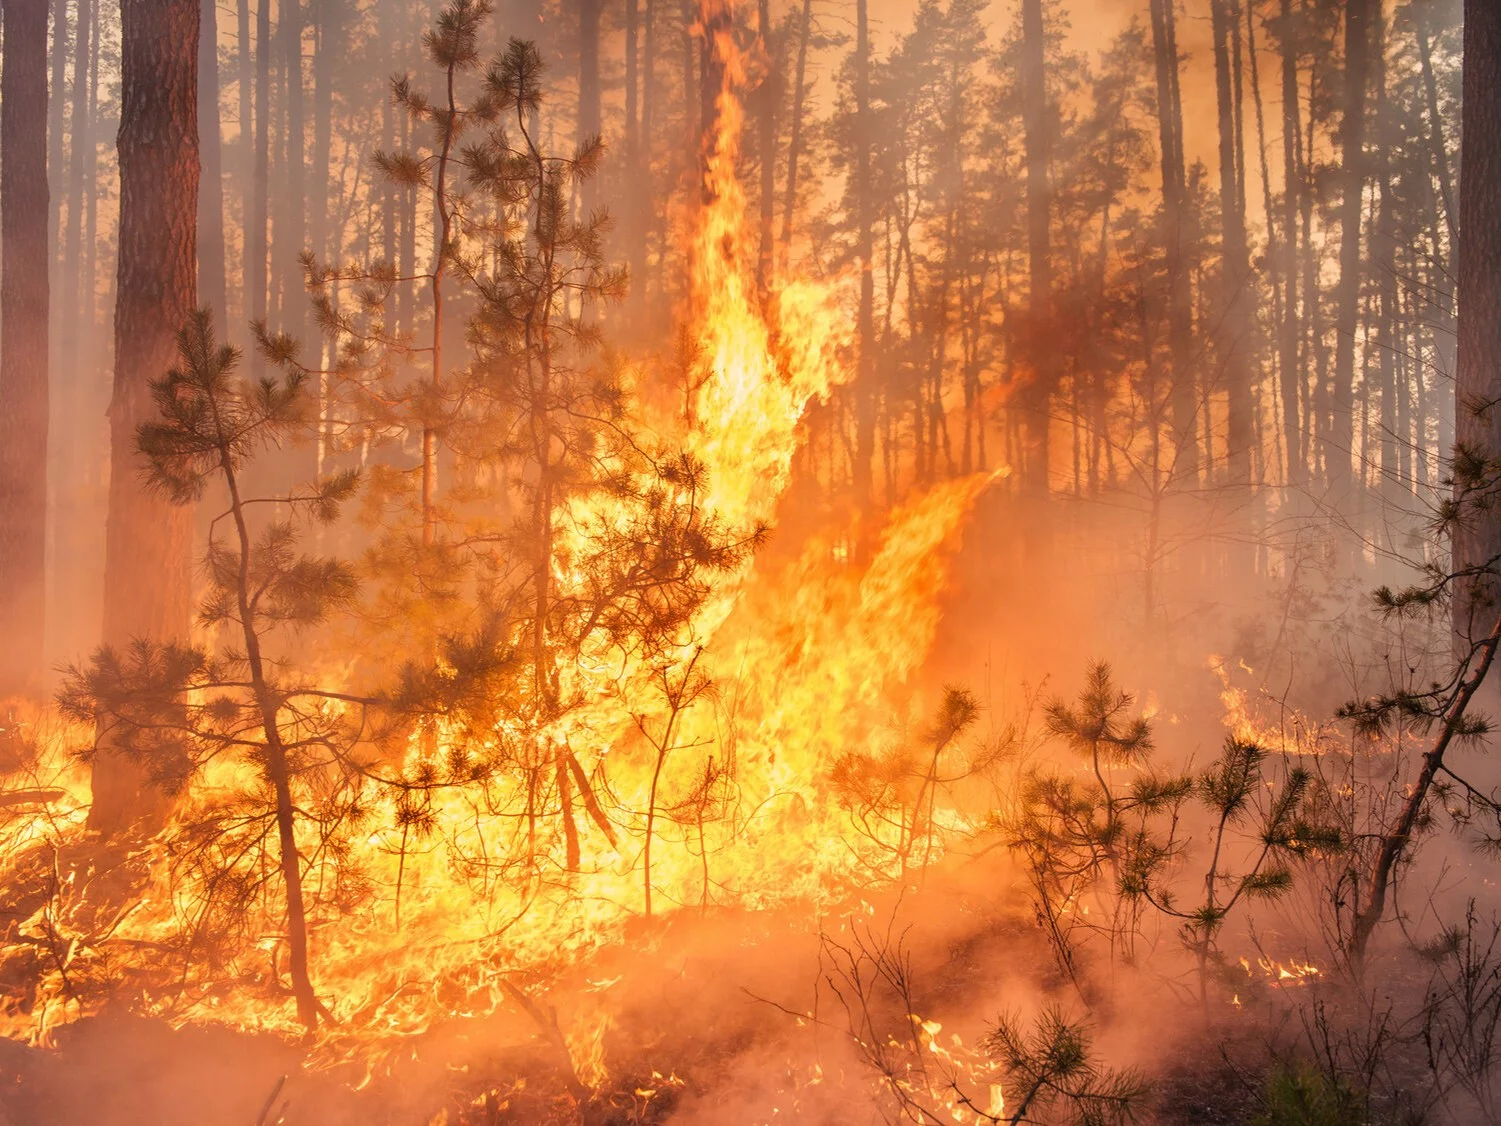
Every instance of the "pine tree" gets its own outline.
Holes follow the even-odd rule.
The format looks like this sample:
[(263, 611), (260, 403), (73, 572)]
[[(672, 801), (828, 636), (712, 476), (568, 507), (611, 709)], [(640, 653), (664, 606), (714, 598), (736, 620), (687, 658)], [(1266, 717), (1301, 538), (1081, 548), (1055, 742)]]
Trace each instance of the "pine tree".
[[(88, 665), (71, 669), (59, 699), (66, 714), (96, 727), (98, 745), (144, 769), (155, 784), (169, 791), (179, 788), (208, 762), (233, 755), (254, 767), (270, 790), (269, 810), (255, 791), (240, 796), (249, 814), (240, 831), (275, 831), (287, 930), (289, 977), (299, 1020), (312, 1031), (321, 1011), (310, 976), (307, 902), (297, 836), (306, 810), (352, 802), (356, 796), (330, 784), (329, 767), (346, 769), (345, 790), (360, 777), (344, 756), (351, 739), (336, 716), (315, 706), (340, 694), (322, 692), (297, 669), (272, 647), (278, 636), (308, 629), (354, 598), (357, 583), (350, 568), (334, 560), (298, 554), (298, 522), (331, 522), (358, 482), (349, 472), (284, 496), (251, 498), (241, 491), (247, 464), (299, 426), (305, 408), (302, 379), (296, 374), (243, 386), (236, 378), (239, 352), (214, 342), (209, 311), (196, 312), (179, 337), (180, 364), (151, 385), (159, 419), (140, 424), (136, 441), (155, 494), (182, 509), (200, 501), (211, 485), (224, 488), (229, 506), (213, 521), (204, 561), (210, 587), (197, 613), (201, 626), (225, 632), (220, 653), (147, 639), (100, 649)], [(272, 516), (255, 529), (254, 512), (291, 512), (294, 520)], [(293, 792), (308, 779), (317, 780), (314, 794)], [(231, 528), (221, 540), (221, 520)]]

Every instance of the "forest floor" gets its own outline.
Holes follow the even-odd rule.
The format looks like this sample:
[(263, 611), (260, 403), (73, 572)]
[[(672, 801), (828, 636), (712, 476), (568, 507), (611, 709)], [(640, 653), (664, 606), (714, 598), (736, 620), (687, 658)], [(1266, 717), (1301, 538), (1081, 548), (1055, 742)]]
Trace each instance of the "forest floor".
[[(823, 1126), (891, 1122), (889, 1087), (853, 1034), (902, 1041), (906, 1009), (941, 1024), (944, 1045), (957, 1033), (971, 1049), (1002, 1012), (1036, 1012), (1049, 1003), (1078, 1006), (1071, 987), (1059, 979), (1041, 934), (994, 880), (968, 879), (930, 888), (901, 903), (860, 904), (852, 928), (787, 912), (693, 911), (648, 922), (551, 985), (530, 1017), (509, 1003), (490, 1016), (441, 1020), (417, 1036), (368, 1040), (336, 1031), (312, 1054), (277, 1037), (206, 1024), (180, 1026), (130, 1014), (124, 1002), (56, 1030), (48, 1051), (0, 1040), (0, 1126), (270, 1126), (342, 1126), (672, 1123), (683, 1126), (791, 1121)], [(1132, 1065), (1153, 1082), (1153, 1092), (1138, 1121), (1171, 1126), (1235, 1126), (1252, 1121), (1277, 1028), (1292, 1019), (1285, 1004), (1231, 1009), (1207, 1026), (1191, 1007), (1144, 994), (1096, 1019), (1100, 1057), (1111, 1066)], [(560, 1037), (594, 1022), (602, 1068), (592, 1092), (580, 1098)], [(882, 944), (905, 969), (908, 1001), (882, 994), (871, 964), (863, 968), (868, 987), (855, 987), (847, 966)], [(983, 1095), (984, 1075), (971, 1071), (959, 1081)], [(912, 1057), (894, 1049), (887, 1056), (898, 1074)]]

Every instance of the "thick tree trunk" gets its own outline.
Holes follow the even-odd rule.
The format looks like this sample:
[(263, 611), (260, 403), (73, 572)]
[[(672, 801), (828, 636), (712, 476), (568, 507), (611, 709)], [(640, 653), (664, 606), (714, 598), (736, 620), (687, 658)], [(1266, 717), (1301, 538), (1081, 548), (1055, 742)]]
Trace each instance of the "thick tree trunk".
[(1045, 30), (1042, 0), (1022, 0), (1022, 63), (1021, 70), (1028, 233), (1030, 308), (1027, 356), (1033, 381), (1022, 398), (1026, 444), (1021, 488), (1034, 495), (1045, 496), (1049, 488), (1050, 450), (1050, 398), (1057, 379), (1049, 331), (1052, 315), (1050, 136), (1047, 111)]
[(47, 490), (49, 268), (54, 244), (49, 237), (49, 201), (47, 160), (48, 82), (48, 0), (3, 0), (4, 32), (0, 79), (0, 239), (4, 252), (0, 265), (0, 638), (0, 694), (38, 687), (43, 678), (45, 567)]
[[(1501, 456), (1501, 349), (1501, 6), (1490, 0), (1465, 0), (1463, 92), (1458, 255), (1458, 350), (1456, 400), (1456, 443), (1467, 455), (1493, 462)], [(1453, 538), (1455, 570), (1491, 566), (1501, 555), (1501, 512), (1493, 507), (1460, 525)], [(1487, 577), (1460, 590), (1454, 605), (1454, 628), (1465, 649), (1485, 628), (1501, 600), (1501, 584)]]
[(216, 323), (223, 327), (227, 316), (224, 211), (219, 99), (217, 0), (201, 0), (198, 109), (202, 181), (200, 185), (198, 223), (198, 286), (202, 301), (212, 311)]
[(1366, 101), (1370, 69), (1370, 29), (1373, 0), (1345, 0), (1345, 66), (1341, 136), (1344, 181), (1340, 215), (1341, 241), (1331, 428), (1325, 453), (1328, 477), (1335, 501), (1348, 499), (1351, 486), (1351, 464), (1354, 448), (1355, 349), (1362, 285), (1361, 234), (1366, 167), (1365, 149)]
[[(190, 564), (193, 512), (146, 487), (136, 443), (138, 426), (157, 416), (149, 385), (175, 363), (175, 339), (196, 305), (196, 227), (199, 181), (197, 85), (200, 0), (122, 0), (122, 101), (118, 145), (120, 177), (120, 228), (115, 330), (115, 384), (110, 408), (111, 464), (105, 562), (104, 643), (121, 648), (137, 638), (184, 641), (189, 631), (191, 611)], [(151, 790), (141, 767), (103, 748), (95, 764), (92, 827), (116, 833), (137, 819), (161, 813), (162, 800)]]

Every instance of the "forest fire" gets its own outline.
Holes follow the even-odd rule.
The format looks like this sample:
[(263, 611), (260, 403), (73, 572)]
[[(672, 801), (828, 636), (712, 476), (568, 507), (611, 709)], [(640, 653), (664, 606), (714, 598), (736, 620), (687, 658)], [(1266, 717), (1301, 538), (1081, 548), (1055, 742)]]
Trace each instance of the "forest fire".
[(940, 0), (828, 10), (805, 0), (3, 0), (0, 83), (0, 1126), (726, 1124), (1441, 1126), (1501, 1120), (1501, 776), (1488, 760), (1501, 640), (1501, 316), (1501, 8), (1460, 0)]
[[(528, 830), (525, 881), (497, 879), (478, 858), (515, 845), (507, 811), (527, 805), (532, 778), (487, 777), (481, 787), (436, 786), (422, 792), (420, 818), (411, 814), (412, 788), (374, 788), (356, 832), (333, 853), (318, 822), (308, 823), (298, 849), (309, 858), (305, 884), (339, 886), (357, 872), (364, 887), (359, 910), (314, 925), (309, 951), (330, 1060), (351, 1052), (350, 1042), (421, 1033), (438, 1020), (482, 1016), (522, 996), (520, 982), (619, 939), (624, 924), (655, 907), (817, 905), (853, 886), (855, 853), (822, 781), (842, 748), (871, 741), (892, 696), (920, 666), (935, 636), (948, 559), (977, 496), (998, 474), (987, 472), (945, 483), (893, 513), (863, 567), (836, 563), (839, 542), (815, 535), (780, 568), (765, 574), (748, 555), (722, 576), (674, 641), (647, 660), (612, 638), (557, 669), (567, 712), (538, 731), (500, 724), (483, 737), (490, 746), (523, 740), (576, 759), (579, 788), (609, 794), (610, 810), (589, 798), (586, 823), (568, 828), (566, 863), (546, 874), (543, 859), (559, 847), (554, 828)], [(716, 38), (724, 82), (693, 244), (693, 333), (702, 370), (683, 415), (655, 420), (654, 429), (676, 435), (702, 467), (707, 488), (693, 499), (706, 520), (734, 529), (769, 524), (789, 481), (807, 407), (847, 379), (832, 293), (802, 282), (778, 288), (763, 310), (743, 248), (753, 244), (736, 171), (743, 67), (731, 38)], [(284, 903), (269, 887), (212, 968), (185, 965), (178, 983), (155, 977), (156, 952), (193, 945), (222, 879), (249, 875), (184, 857), (227, 796), (257, 788), (256, 772), (241, 764), (215, 764), (201, 771), (178, 798), (173, 820), (140, 854), (149, 883), (101, 932), (90, 932), (95, 895), (76, 869), (18, 934), (51, 945), (56, 964), (9, 1019), (12, 1037), (47, 1046), (58, 1023), (88, 1015), (92, 1002), (76, 978), (113, 975), (140, 983), (139, 1007), (176, 1023), (209, 1020), (247, 1029), (296, 1032), (300, 1021), (274, 984), (282, 976)], [(7, 825), (13, 863), (72, 851), (84, 830), (88, 779), (65, 763), (66, 733), (47, 736), (41, 769), (69, 795)], [(590, 577), (570, 567), (603, 525), (624, 531), (632, 515), (614, 497), (576, 497), (562, 516), (552, 571), (560, 600)], [(611, 1020), (604, 1010), (562, 1033), (578, 1079), (592, 1089), (606, 1081), (600, 1041)], [(438, 722), (433, 731), (414, 731), (398, 771), (402, 778), (434, 778), (459, 736)], [(719, 699), (700, 703), (698, 681), (715, 683)]]

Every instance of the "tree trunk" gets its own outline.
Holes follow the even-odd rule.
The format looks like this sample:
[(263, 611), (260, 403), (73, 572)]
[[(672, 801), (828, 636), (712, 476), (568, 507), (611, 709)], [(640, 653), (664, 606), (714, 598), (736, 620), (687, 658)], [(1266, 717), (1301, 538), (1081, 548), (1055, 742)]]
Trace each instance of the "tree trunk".
[(1334, 501), (1348, 500), (1351, 487), (1351, 460), (1354, 453), (1354, 419), (1355, 349), (1362, 284), (1361, 239), (1364, 188), (1366, 179), (1365, 138), (1365, 104), (1369, 80), (1371, 0), (1345, 0), (1345, 65), (1341, 135), (1343, 166), (1343, 192), (1340, 215), (1341, 239), (1335, 364), (1332, 401), (1332, 426), (1327, 440), (1326, 467)]
[(1251, 483), (1251, 450), (1253, 443), (1254, 317), (1254, 281), (1251, 270), (1245, 215), (1244, 145), (1236, 109), (1239, 67), (1239, 21), (1234, 0), (1211, 0), (1219, 132), (1219, 151), (1222, 241), (1221, 277), (1223, 288), (1219, 351), (1228, 392), (1227, 463), (1231, 485), (1246, 486)]
[[(80, 589), (86, 582), (93, 592), (97, 589), (80, 563), (98, 554), (88, 549), (93, 533), (84, 496), (93, 476), (89, 467), (98, 457), (93, 424), (97, 417), (93, 397), (94, 277), (88, 267), (89, 244), (85, 240), (88, 212), (93, 199), (94, 109), (90, 76), (91, 61), (96, 52), (97, 12), (94, 0), (79, 0), (71, 93), (72, 99), (67, 198), (67, 224), (63, 240), (60, 322), (69, 330), (58, 334), (58, 363), (51, 380), (54, 402), (60, 402), (59, 418), (68, 421), (58, 427), (52, 441), (57, 480), (54, 486), (52, 590), (49, 607), (69, 607), (69, 614), (55, 614), (50, 629), (58, 652), (74, 652), (80, 645)], [(84, 627), (91, 638), (98, 622)], [(53, 169), (53, 179), (61, 181), (61, 169)]]
[(1171, 364), (1169, 405), (1173, 437), (1172, 462), (1174, 477), (1192, 483), (1197, 476), (1199, 463), (1197, 440), (1199, 406), (1191, 351), (1192, 301), (1189, 272), (1184, 253), (1186, 181), (1174, 0), (1151, 0), (1162, 178), (1163, 240), (1168, 290), (1168, 329)]
[(1299, 205), (1301, 174), (1299, 137), (1301, 126), (1296, 44), (1292, 29), (1292, 0), (1281, 0), (1280, 19), (1283, 128), (1283, 248), (1284, 298), (1283, 321), (1279, 328), (1279, 366), (1282, 373), (1282, 405), (1286, 450), (1286, 484), (1295, 488), (1306, 482), (1308, 470), (1306, 458), (1307, 438), (1305, 424), (1300, 423), (1300, 402), (1307, 377), (1300, 364), (1299, 349), (1301, 326), (1298, 308), (1299, 244)]
[(198, 109), (202, 181), (198, 200), (198, 286), (202, 301), (212, 312), (216, 324), (223, 325), (227, 316), (224, 213), (223, 204), (222, 151), (219, 106), (220, 89), (218, 60), (217, 0), (201, 0)]
[(1049, 328), (1052, 317), (1050, 138), (1047, 108), (1045, 30), (1042, 0), (1022, 0), (1022, 60), (1021, 71), (1028, 230), (1030, 309), (1027, 357), (1033, 380), (1022, 399), (1027, 448), (1024, 452), (1022, 488), (1031, 495), (1046, 496), (1049, 488), (1050, 450), (1050, 398), (1057, 379)]
[(803, 141), (802, 137), (806, 95), (806, 67), (812, 23), (812, 0), (803, 0), (799, 32), (799, 41), (795, 69), (793, 102), (789, 141), (781, 236), (781, 265), (784, 271), (787, 267), (797, 200), (799, 162)]
[(1377, 104), (1377, 148), (1379, 163), (1379, 210), (1370, 235), (1372, 266), (1376, 278), (1379, 302), (1375, 339), (1376, 357), (1380, 379), (1379, 452), (1378, 480), (1383, 494), (1390, 495), (1401, 481), (1397, 454), (1398, 420), (1396, 378), (1396, 333), (1398, 293), (1395, 237), (1395, 202), (1392, 182), (1393, 160), (1389, 148), (1397, 136), (1385, 60), (1386, 23), (1384, 15), (1377, 9), (1374, 61)]
[[(1457, 446), (1466, 455), (1493, 463), (1501, 456), (1501, 364), (1501, 6), (1490, 0), (1466, 0), (1465, 9), (1459, 228), (1462, 235), (1458, 250), (1458, 348), (1455, 427)], [(1455, 571), (1492, 565), (1501, 553), (1501, 512), (1493, 507), (1458, 526), (1453, 545)], [(1467, 649), (1474, 634), (1482, 631), (1501, 599), (1501, 585), (1487, 575), (1460, 590), (1454, 604), (1454, 630)]]
[[(47, 167), (55, 180), (61, 181), (64, 158), (65, 119), (64, 114), (65, 101), (63, 94), (69, 45), (69, 34), (67, 16), (68, 0), (53, 0), (50, 91), (52, 95), (47, 106), (46, 138), (48, 147)], [(50, 282), (55, 291), (60, 279), (60, 270), (63, 264), (57, 253), (59, 246), (61, 196), (54, 195), (49, 201), (48, 229), (51, 272)], [(77, 52), (77, 42), (75, 37), (75, 56)]]
[(776, 148), (776, 111), (779, 99), (779, 88), (776, 69), (772, 64), (772, 42), (770, 0), (758, 0), (758, 29), (759, 47), (767, 65), (758, 94), (758, 143), (760, 163), (759, 242), (757, 265), (757, 289), (764, 299), (769, 284), (773, 261), (774, 238)]
[[(579, 0), (579, 37), (577, 131), (578, 142), (582, 144), (600, 135), (602, 128), (602, 105), (600, 71), (600, 32), (603, 0)], [(597, 198), (597, 179), (591, 176), (583, 182), (580, 188), (580, 200), (585, 216), (594, 209)]]
[(282, 145), (285, 184), (278, 193), (278, 207), (273, 219), (273, 258), (281, 259), (277, 277), (281, 294), (280, 326), (296, 335), (303, 335), (304, 285), (300, 256), (306, 247), (307, 226), (306, 141), (302, 45), (304, 18), (302, 0), (281, 0), (278, 6), (286, 130)]
[[(190, 627), (192, 510), (146, 488), (135, 438), (140, 424), (157, 416), (149, 384), (173, 366), (176, 337), (196, 305), (196, 229), (199, 170), (197, 116), (197, 72), (200, 0), (122, 0), (122, 97), (119, 135), (120, 217), (115, 324), (115, 382), (110, 408), (111, 462), (105, 560), (104, 642), (122, 648), (136, 638), (185, 641)], [(163, 803), (150, 789), (141, 767), (102, 747), (95, 764), (91, 826), (116, 833), (140, 817), (160, 816)]]
[(642, 40), (640, 114), (636, 170), (636, 228), (633, 234), (633, 268), (637, 270), (635, 288), (644, 310), (648, 294), (647, 273), (650, 238), (656, 216), (666, 209), (656, 206), (653, 178), (652, 154), (654, 114), (657, 96), (655, 78), (657, 27), (658, 16), (656, 0), (645, 0)]
[(868, 509), (872, 502), (872, 473), (877, 401), (874, 314), (873, 234), (874, 218), (871, 178), (871, 133), (869, 95), (870, 48), (868, 0), (856, 0), (856, 19), (855, 98), (856, 102), (855, 139), (856, 159), (854, 188), (857, 230), (857, 255), (860, 273), (857, 325), (858, 366), (855, 385), (856, 439), (852, 471), (855, 499), (860, 510)]
[[(254, 84), (254, 67), (251, 37), (250, 0), (238, 0), (236, 11), (237, 51), (238, 141), (239, 156), (238, 171), (240, 190), (241, 251), (242, 255), (239, 288), (238, 321), (243, 324), (252, 318), (247, 272), (250, 247), (250, 233), (254, 208), (255, 161), (253, 88)], [(223, 331), (229, 335), (227, 323)]]
[(4, 0), (3, 58), (0, 67), (0, 238), (4, 253), (0, 265), (0, 638), (0, 694), (35, 688), (43, 681), (45, 570), (47, 489), (49, 269), (52, 257), (47, 158), (48, 92), (47, 0)]
[[(642, 208), (642, 201), (650, 196), (645, 189), (640, 157), (640, 37), (641, 9), (640, 0), (626, 0), (624, 33), (625, 91), (625, 112), (622, 197), (627, 226), (627, 260), (631, 281), (630, 304), (639, 314), (644, 279), (646, 250), (645, 235), (647, 217)], [(640, 318), (631, 318), (638, 324)]]
[(339, 258), (338, 237), (331, 212), (332, 144), (332, 113), (335, 64), (344, 50), (343, 22), (344, 16), (343, 0), (323, 0), (312, 5), (316, 35), (316, 52), (314, 62), (314, 109), (313, 186), (311, 248), (322, 258)]
[[(269, 208), (271, 24), (270, 13), (271, 0), (257, 0), (255, 70), (255, 160), (253, 172), (253, 200), (244, 240), (248, 260), (245, 273), (249, 294), (246, 304), (251, 320), (263, 324), (268, 316)], [(253, 376), (263, 373), (264, 362), (257, 351), (252, 351), (250, 368)]]

